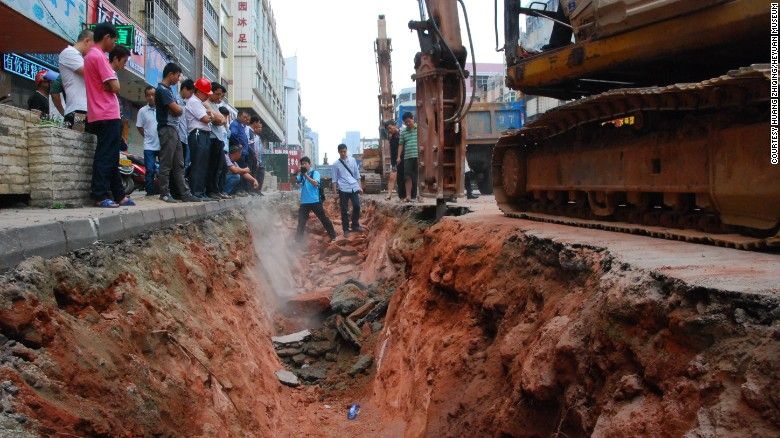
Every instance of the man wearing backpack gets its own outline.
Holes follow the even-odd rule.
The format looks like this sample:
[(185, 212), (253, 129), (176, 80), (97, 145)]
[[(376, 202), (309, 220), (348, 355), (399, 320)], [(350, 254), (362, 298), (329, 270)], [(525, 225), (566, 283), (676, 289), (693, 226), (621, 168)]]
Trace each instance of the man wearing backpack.
[(350, 232), (349, 207), (348, 203), (352, 202), (351, 232), (364, 232), (365, 230), (359, 225), (360, 209), (360, 194), (363, 192), (360, 184), (360, 175), (356, 160), (352, 157), (348, 156), (346, 144), (339, 144), (337, 148), (339, 155), (339, 159), (332, 165), (333, 175), (334, 192), (338, 193), (340, 206), (342, 225), (344, 237), (348, 237)]
[(305, 156), (299, 160), (300, 168), (296, 181), (300, 184), (301, 188), (300, 205), (298, 215), (298, 222), (296, 236), (296, 240), (301, 241), (305, 226), (309, 216), (309, 213), (313, 211), (324, 227), (331, 240), (335, 240), (336, 234), (332, 223), (327, 216), (323, 208), (319, 190), (320, 182), (320, 174), (315, 170), (311, 170), (311, 161), (309, 157)]

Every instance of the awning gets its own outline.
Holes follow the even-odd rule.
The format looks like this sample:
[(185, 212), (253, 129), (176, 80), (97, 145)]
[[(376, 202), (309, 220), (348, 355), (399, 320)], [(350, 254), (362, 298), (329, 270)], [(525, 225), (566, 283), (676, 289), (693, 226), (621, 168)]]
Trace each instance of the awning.
[(67, 40), (43, 27), (29, 18), (4, 4), (0, 3), (0, 45), (0, 52), (29, 52), (50, 53), (59, 52), (70, 44)]

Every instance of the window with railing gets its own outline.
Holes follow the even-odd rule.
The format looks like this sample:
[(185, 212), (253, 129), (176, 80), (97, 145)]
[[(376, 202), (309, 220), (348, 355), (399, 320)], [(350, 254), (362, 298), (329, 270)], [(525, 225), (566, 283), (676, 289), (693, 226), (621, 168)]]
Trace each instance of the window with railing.
[(182, 35), (180, 39), (180, 47), (178, 60), (184, 74), (189, 78), (194, 79), (196, 74), (195, 68), (196, 52), (196, 48)]
[(228, 32), (223, 26), (221, 30), (222, 37), (220, 43), (221, 54), (223, 58), (227, 58), (228, 56), (228, 45), (230, 40)]
[(150, 37), (158, 41), (165, 51), (175, 58), (179, 58), (180, 54), (180, 43), (181, 37), (179, 29), (179, 18), (174, 9), (167, 3), (161, 0), (146, 0), (145, 5), (145, 28)]
[(219, 15), (218, 13), (208, 0), (204, 0), (204, 15), (203, 13), (204, 21), (204, 33), (215, 45), (219, 45), (220, 30), (219, 19)]
[(129, 16), (130, 14), (130, 0), (110, 0), (110, 2), (114, 4), (119, 9), (127, 15)]
[(218, 81), (219, 77), (219, 70), (208, 58), (204, 57), (203, 60), (203, 76), (204, 76), (213, 82)]

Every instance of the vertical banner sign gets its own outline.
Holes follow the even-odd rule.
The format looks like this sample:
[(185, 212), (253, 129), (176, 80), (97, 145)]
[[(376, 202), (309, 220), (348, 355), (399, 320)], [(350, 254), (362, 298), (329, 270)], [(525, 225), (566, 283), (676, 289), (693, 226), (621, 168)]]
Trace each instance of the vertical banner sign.
[[(134, 42), (131, 48), (131, 55), (125, 68), (141, 78), (145, 78), (145, 57), (146, 35), (140, 28), (135, 27)], [(92, 19), (92, 23), (110, 22), (115, 25), (135, 25), (132, 21), (121, 12), (113, 4), (106, 0), (100, 0), (95, 9)]]
[(770, 66), (770, 86), (771, 90), (770, 99), (771, 104), (770, 113), (770, 162), (774, 165), (778, 165), (778, 145), (780, 141), (780, 105), (780, 95), (778, 87), (778, 49), (780, 45), (780, 25), (779, 6), (778, 2), (772, 2), (770, 6), (771, 19), (770, 20), (770, 57), (771, 61)]
[(245, 49), (249, 46), (249, 39), (251, 36), (249, 25), (250, 12), (249, 9), (249, 0), (239, 0), (237, 3), (237, 9), (235, 29), (236, 41), (236, 48)]

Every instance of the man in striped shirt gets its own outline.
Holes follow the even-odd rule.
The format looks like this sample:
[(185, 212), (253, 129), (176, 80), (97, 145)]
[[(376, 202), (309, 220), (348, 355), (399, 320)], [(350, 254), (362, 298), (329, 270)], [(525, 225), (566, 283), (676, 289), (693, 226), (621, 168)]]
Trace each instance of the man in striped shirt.
[(413, 188), (417, 186), (418, 174), (418, 156), (417, 133), (417, 127), (414, 121), (414, 115), (410, 112), (404, 112), (402, 119), (406, 128), (400, 135), (398, 158), (398, 165), (403, 165), (406, 195), (404, 202), (410, 202), (412, 198)]

